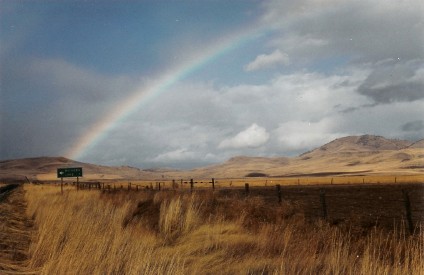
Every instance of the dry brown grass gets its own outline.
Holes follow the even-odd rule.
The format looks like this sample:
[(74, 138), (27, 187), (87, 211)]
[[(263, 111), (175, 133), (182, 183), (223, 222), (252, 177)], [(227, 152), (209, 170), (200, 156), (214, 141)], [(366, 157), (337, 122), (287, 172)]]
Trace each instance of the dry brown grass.
[(25, 211), (26, 205), (24, 198), (24, 191), (22, 187), (12, 190), (9, 195), (4, 197), (0, 198), (0, 274), (30, 274), (28, 267), (28, 250), (31, 238), (32, 224), (31, 220), (27, 218)]
[(211, 194), (175, 194), (171, 192), (121, 192), (106, 194), (65, 188), (64, 194), (60, 195), (60, 188), (53, 186), (27, 186), (28, 214), (35, 219), (37, 229), (30, 250), (31, 259), (28, 265), (44, 274), (259, 274), (420, 274), (424, 269), (424, 233), (422, 228), (415, 236), (409, 236), (404, 230), (384, 231), (375, 228), (364, 234), (352, 234), (353, 230), (332, 227), (322, 221), (308, 222), (289, 205), (270, 205), (259, 198), (247, 200), (216, 197)]
[[(328, 185), (332, 184), (336, 185), (353, 184), (387, 184), (420, 183), (424, 182), (424, 175), (420, 174), (415, 175), (397, 174), (379, 174), (374, 175), (353, 175), (319, 176), (285, 177), (280, 177), (258, 178), (252, 177), (228, 179), (215, 179), (215, 188), (244, 187), (245, 183), (249, 183), (250, 186), (275, 186), (276, 184), (285, 185)], [(172, 189), (172, 180), (167, 180), (126, 180), (106, 181), (105, 186), (109, 185), (113, 188), (120, 189), (120, 188), (127, 189), (130, 182), (131, 184), (131, 189), (135, 189), (138, 184), (139, 189), (152, 188), (150, 187), (156, 188), (156, 183), (160, 182), (162, 189)], [(211, 179), (198, 179), (194, 178), (194, 188), (212, 188)], [(184, 179), (182, 186), (179, 178), (175, 182), (178, 188), (189, 189), (190, 187), (190, 179)]]

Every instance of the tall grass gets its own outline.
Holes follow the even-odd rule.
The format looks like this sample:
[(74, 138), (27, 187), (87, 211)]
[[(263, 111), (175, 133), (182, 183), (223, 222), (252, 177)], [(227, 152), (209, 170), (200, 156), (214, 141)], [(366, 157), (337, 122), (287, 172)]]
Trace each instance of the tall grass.
[(62, 196), (58, 188), (51, 186), (27, 186), (28, 214), (35, 218), (36, 232), (30, 250), (30, 266), (44, 274), (271, 274), (297, 274), (302, 273), (339, 274), (420, 274), (424, 269), (424, 236), (422, 228), (415, 236), (409, 236), (404, 230), (386, 231), (374, 228), (367, 233), (354, 234), (347, 229), (332, 226), (320, 221), (312, 223), (305, 221), (302, 215), (296, 212), (291, 205), (271, 205), (260, 199), (231, 199), (215, 197), (210, 194), (185, 195), (162, 192), (155, 193), (141, 192), (106, 194), (95, 192), (66, 190)]
[(27, 217), (25, 211), (26, 204), (24, 198), (24, 193), (23, 188), (19, 187), (7, 194), (3, 193), (0, 197), (0, 274), (33, 274), (27, 269), (28, 259), (28, 249), (31, 239), (32, 222)]

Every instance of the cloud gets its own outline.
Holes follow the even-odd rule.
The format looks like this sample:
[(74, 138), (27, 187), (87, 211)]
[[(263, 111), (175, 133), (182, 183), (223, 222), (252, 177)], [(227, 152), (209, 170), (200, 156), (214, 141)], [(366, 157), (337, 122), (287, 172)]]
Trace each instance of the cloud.
[(265, 144), (268, 140), (270, 136), (266, 129), (257, 125), (255, 122), (250, 127), (240, 132), (235, 136), (231, 138), (224, 139), (217, 147), (221, 149), (234, 148), (253, 148), (261, 146)]
[(276, 50), (270, 54), (262, 54), (257, 56), (254, 61), (253, 61), (247, 65), (246, 65), (244, 69), (249, 72), (258, 70), (271, 68), (276, 66), (279, 65), (288, 65), (290, 62), (288, 55), (284, 53), (277, 49), (278, 50)]
[(182, 161), (193, 160), (197, 157), (198, 157), (195, 152), (188, 151), (187, 149), (178, 149), (172, 151), (160, 154), (154, 158), (153, 159), (154, 162), (169, 162)]
[(411, 121), (406, 123), (400, 126), (403, 131), (411, 132), (422, 131), (424, 130), (424, 121), (422, 120), (414, 120), (416, 121)]
[[(173, 86), (172, 90), (151, 101), (109, 131), (106, 138), (97, 143), (87, 152), (82, 161), (112, 165), (123, 165), (122, 160), (128, 165), (142, 168), (163, 166), (181, 168), (197, 167), (223, 161), (235, 155), (270, 156), (294, 156), (341, 136), (366, 133), (415, 140), (422, 138), (422, 131), (404, 131), (418, 125), (403, 126), (422, 117), (424, 100), (406, 101), (395, 101), (384, 104), (375, 105), (370, 97), (357, 93), (358, 88), (369, 77), (369, 67), (354, 67), (339, 74), (324, 74), (302, 71), (277, 75), (272, 79), (260, 85), (249, 85), (219, 86), (208, 83), (181, 82)], [(63, 98), (54, 98), (54, 92), (47, 94), (56, 100), (56, 104), (49, 101), (33, 102), (37, 106), (28, 111), (22, 110), (25, 115), (14, 119), (8, 114), (8, 121), (2, 126), (11, 131), (2, 131), (2, 137), (7, 137), (2, 144), (2, 155), (20, 152), (33, 155), (54, 155), (88, 130), (96, 118), (101, 119), (102, 113), (97, 110), (96, 104), (107, 111), (113, 109), (116, 96), (108, 86), (118, 85), (117, 78), (96, 77), (94, 73), (89, 79), (96, 82), (102, 79), (107, 82), (98, 84), (106, 93), (95, 96), (103, 98), (100, 102), (85, 100), (76, 91), (73, 95), (70, 87), (56, 93), (69, 93), (70, 106), (63, 105)], [(16, 95), (8, 95), (10, 105), (16, 106), (11, 99), (17, 99)], [(30, 92), (25, 92), (23, 100), (29, 100)], [(340, 112), (352, 107), (351, 112)], [(61, 66), (52, 66), (55, 70)]]
[(398, 101), (412, 101), (424, 98), (424, 61), (415, 61), (403, 62), (388, 61), (378, 65), (374, 70), (358, 88), (358, 92), (371, 98), (377, 103), (386, 103)]
[(346, 133), (335, 132), (334, 125), (334, 121), (330, 118), (326, 118), (317, 122), (299, 121), (291, 121), (280, 124), (278, 128), (273, 132), (277, 137), (280, 147), (287, 151), (306, 151), (315, 148), (339, 137), (346, 135)]
[(289, 1), (272, 0), (264, 3), (265, 12), (262, 19), (264, 25), (273, 25), (276, 31), (275, 35), (268, 41), (268, 45), (283, 50), (290, 56), (292, 63), (307, 62), (313, 62), (318, 59), (341, 57), (358, 62), (375, 62), (390, 58), (399, 58), (403, 60), (410, 60), (424, 57), (424, 18), (423, 14), (424, 8), (424, 2), (420, 0), (398, 1), (373, 0), (357, 1), (319, 1), (311, 0)]
[[(356, 70), (343, 75), (330, 75), (306, 72), (298, 72), (286, 75), (282, 74), (261, 85), (250, 85), (218, 86), (207, 83), (193, 83), (187, 82), (174, 85), (171, 90), (145, 105), (108, 133), (107, 139), (102, 140), (87, 156), (95, 162), (99, 159), (105, 162), (109, 159), (126, 157), (129, 165), (143, 167), (161, 166), (184, 167), (195, 167), (223, 161), (235, 155), (263, 156), (268, 155), (277, 156), (298, 154), (310, 149), (312, 143), (303, 143), (304, 147), (297, 145), (291, 150), (288, 142), (284, 147), (279, 139), (280, 135), (275, 129), (290, 122), (297, 121), (310, 121), (316, 123), (329, 117), (339, 118), (338, 110), (351, 106), (359, 108), (365, 104), (370, 103), (370, 99), (355, 92), (366, 76), (364, 72)], [(321, 135), (332, 137), (332, 127)], [(363, 125), (363, 118), (355, 124)], [(345, 132), (337, 129), (335, 133)], [(180, 160), (171, 161), (178, 156)], [(334, 105), (339, 105), (338, 109), (334, 109)], [(303, 124), (297, 124), (300, 128)]]
[(2, 143), (0, 155), (4, 158), (31, 156), (50, 155), (56, 156), (64, 154), (78, 137), (91, 130), (93, 125), (111, 110), (120, 100), (131, 92), (136, 85), (137, 81), (126, 76), (106, 76), (98, 73), (75, 65), (62, 59), (22, 58), (18, 59), (3, 59), (0, 85), (1, 89), (1, 102), (0, 115), (2, 119), (2, 129), (9, 129), (0, 133)]

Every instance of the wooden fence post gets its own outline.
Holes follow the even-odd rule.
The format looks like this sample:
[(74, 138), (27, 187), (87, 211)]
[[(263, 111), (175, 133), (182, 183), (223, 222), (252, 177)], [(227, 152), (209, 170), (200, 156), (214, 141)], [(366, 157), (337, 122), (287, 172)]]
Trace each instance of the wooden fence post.
[(131, 189), (131, 182), (129, 182), (128, 185), (128, 191), (132, 190)]
[(193, 179), (190, 179), (190, 186), (191, 192), (193, 192), (194, 184), (194, 183)]
[(325, 191), (326, 190), (322, 189), (320, 191), (320, 200), (322, 208), (322, 213), (323, 219), (327, 220), (327, 207), (326, 202)]
[(174, 178), (172, 181), (172, 189), (176, 189), (176, 183)]
[(249, 184), (247, 183), (245, 183), (245, 195), (248, 196), (249, 194)]
[(282, 203), (282, 199), (281, 186), (280, 184), (277, 184), (276, 186), (278, 201), (280, 205)]
[(413, 225), (412, 217), (410, 200), (409, 195), (407, 190), (403, 189), (402, 190), (404, 201), (405, 208), (406, 212), (406, 216), (408, 224), (409, 232), (412, 234), (414, 230)]

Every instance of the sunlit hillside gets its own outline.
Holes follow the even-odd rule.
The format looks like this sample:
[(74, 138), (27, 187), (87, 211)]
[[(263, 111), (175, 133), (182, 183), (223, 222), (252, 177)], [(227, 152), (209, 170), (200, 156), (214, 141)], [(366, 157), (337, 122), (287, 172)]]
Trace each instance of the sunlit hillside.
[(392, 140), (377, 136), (364, 135), (348, 137), (338, 139), (297, 157), (250, 157), (244, 156), (234, 157), (223, 163), (190, 170), (152, 169), (142, 169), (125, 166), (115, 167), (103, 166), (78, 162), (64, 158), (46, 158), (48, 157), (0, 161), (0, 177), (4, 179), (18, 179), (25, 181), (25, 175), (32, 181), (57, 180), (56, 169), (60, 167), (84, 167), (84, 180), (141, 180), (196, 178), (240, 178), (245, 177), (252, 173), (259, 173), (273, 177), (334, 175), (346, 174), (351, 175), (375, 175), (382, 174), (403, 175), (424, 174), (424, 153), (421, 140), (416, 143), (402, 140)]

